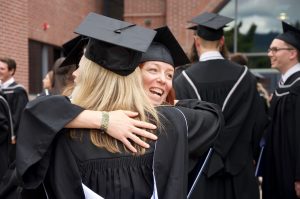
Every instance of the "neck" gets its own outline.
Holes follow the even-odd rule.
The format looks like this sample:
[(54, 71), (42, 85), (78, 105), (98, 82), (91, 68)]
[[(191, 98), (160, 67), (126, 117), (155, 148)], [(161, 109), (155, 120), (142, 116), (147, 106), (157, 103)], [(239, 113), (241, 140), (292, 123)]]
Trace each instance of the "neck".
[(281, 69), (280, 68), (280, 73), (283, 75), (291, 68), (297, 64), (299, 62), (295, 61), (290, 63), (287, 65), (287, 66)]
[(201, 48), (199, 51), (199, 56), (200, 56), (205, 53), (208, 52), (215, 52), (215, 51), (219, 52), (219, 49), (217, 48)]
[(1, 81), (3, 82), (1, 83), (6, 83), (8, 81), (12, 79), (12, 77), (10, 77)]

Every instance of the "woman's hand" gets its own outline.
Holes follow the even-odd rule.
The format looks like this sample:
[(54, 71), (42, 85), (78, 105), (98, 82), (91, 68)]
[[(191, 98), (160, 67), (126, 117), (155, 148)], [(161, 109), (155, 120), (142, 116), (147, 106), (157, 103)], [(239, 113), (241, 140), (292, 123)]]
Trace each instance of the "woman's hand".
[(144, 137), (149, 139), (156, 140), (157, 136), (143, 129), (148, 129), (152, 130), (156, 129), (156, 126), (152, 124), (145, 122), (133, 119), (134, 118), (138, 116), (137, 112), (128, 111), (116, 110), (118, 111), (113, 111), (109, 112), (109, 122), (107, 132), (109, 135), (121, 141), (127, 148), (133, 152), (137, 152), (137, 151), (133, 146), (129, 140), (129, 139), (139, 145), (145, 148), (149, 148), (149, 144), (148, 144), (139, 138), (138, 136)]
[[(137, 151), (133, 146), (129, 140), (129, 139), (139, 145), (145, 148), (149, 148), (149, 145), (138, 137), (139, 136), (154, 140), (156, 140), (157, 136), (145, 130), (146, 129), (153, 130), (157, 128), (153, 124), (133, 119), (138, 116), (137, 112), (117, 110), (118, 111), (113, 111), (109, 112), (109, 121), (107, 131), (108, 134), (114, 138), (120, 140), (130, 151), (135, 152)], [(96, 129), (100, 129), (102, 119), (102, 115), (100, 111), (85, 110), (65, 126), (67, 128), (79, 128)]]

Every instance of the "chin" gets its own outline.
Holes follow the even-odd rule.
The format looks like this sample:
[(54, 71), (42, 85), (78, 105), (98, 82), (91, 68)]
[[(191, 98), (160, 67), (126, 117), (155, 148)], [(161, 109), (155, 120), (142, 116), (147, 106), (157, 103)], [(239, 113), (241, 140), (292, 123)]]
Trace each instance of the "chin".
[(161, 105), (161, 102), (156, 100), (151, 100), (152, 105), (157, 106)]

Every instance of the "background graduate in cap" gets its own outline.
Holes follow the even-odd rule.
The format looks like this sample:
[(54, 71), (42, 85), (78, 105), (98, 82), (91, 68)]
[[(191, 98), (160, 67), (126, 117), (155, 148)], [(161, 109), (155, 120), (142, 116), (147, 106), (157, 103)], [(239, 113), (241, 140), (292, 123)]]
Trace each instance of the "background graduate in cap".
[(270, 109), (271, 124), (266, 138), (265, 157), (265, 167), (263, 171), (263, 199), (300, 198), (300, 147), (299, 143), (300, 137), (300, 127), (299, 123), (300, 111), (300, 65), (299, 61), (300, 39), (300, 30), (282, 21), (283, 33), (278, 35), (271, 43), (268, 51), (268, 55), (270, 59), (272, 68), (278, 69), (282, 76), (282, 80), (275, 91), (271, 101), (271, 111)]
[[(48, 196), (52, 198), (85, 198), (89, 193), (101, 195), (105, 198), (148, 198), (152, 196), (163, 198), (186, 198), (187, 143), (187, 128), (185, 119), (182, 115), (184, 111), (170, 107), (157, 108), (163, 116), (160, 120), (166, 132), (157, 133), (160, 137), (156, 143), (151, 142), (148, 149), (137, 146), (138, 151), (137, 155), (132, 155), (122, 143), (105, 134), (108, 129), (110, 120), (108, 112), (102, 112), (101, 131), (93, 130), (86, 130), (62, 131), (56, 135), (46, 132), (41, 135), (40, 129), (34, 121), (28, 107), (23, 118), (22, 129), (30, 129), (31, 136), (22, 136), (21, 144), (17, 148), (17, 170), (24, 188), (33, 189), (43, 182)], [(155, 31), (145, 29), (128, 23), (91, 13), (75, 31), (80, 34), (89, 37), (89, 42), (86, 47), (86, 51), (79, 64), (79, 68), (74, 72), (76, 85), (72, 95), (72, 102), (85, 108), (110, 111), (117, 109), (130, 109), (139, 112), (138, 119), (145, 121), (158, 122), (156, 112), (147, 97), (142, 86), (138, 65), (142, 55), (147, 49), (155, 35)], [(217, 111), (205, 112), (205, 118), (190, 117), (197, 121), (198, 132), (207, 132), (210, 136), (215, 137), (221, 124)], [(199, 152), (200, 148), (195, 148), (195, 153)], [(52, 131), (59, 127), (55, 126)]]
[(200, 177), (198, 186), (190, 198), (231, 199), (259, 199), (258, 185), (254, 174), (253, 155), (253, 143), (259, 143), (260, 135), (265, 124), (263, 120), (256, 114), (259, 110), (264, 108), (256, 89), (256, 79), (245, 67), (232, 62), (226, 59), (221, 55), (220, 50), (224, 44), (223, 28), (233, 19), (213, 13), (204, 13), (190, 20), (196, 24), (195, 46), (201, 60), (184, 71), (175, 79), (174, 84), (177, 99), (197, 99), (218, 104), (222, 109), (225, 121), (225, 125), (223, 130), (217, 139), (213, 147), (213, 153), (207, 165), (204, 169), (204, 174)]

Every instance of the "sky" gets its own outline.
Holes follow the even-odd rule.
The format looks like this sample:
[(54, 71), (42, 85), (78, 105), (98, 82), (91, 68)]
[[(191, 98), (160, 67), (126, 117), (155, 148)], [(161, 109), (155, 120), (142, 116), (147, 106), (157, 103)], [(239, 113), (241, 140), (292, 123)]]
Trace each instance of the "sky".
[[(238, 23), (241, 19), (244, 22), (240, 30), (242, 33), (246, 33), (253, 22), (257, 25), (257, 33), (264, 34), (271, 32), (276, 32), (281, 33), (282, 31), (280, 16), (284, 18), (286, 22), (291, 23), (295, 23), (300, 17), (299, 6), (300, 8), (300, 0), (237, 0), (238, 4)], [(234, 18), (235, 17), (234, 12), (234, 8), (236, 0), (230, 0), (228, 4), (219, 12), (222, 15)], [(228, 27), (233, 27), (235, 22), (231, 22)]]

